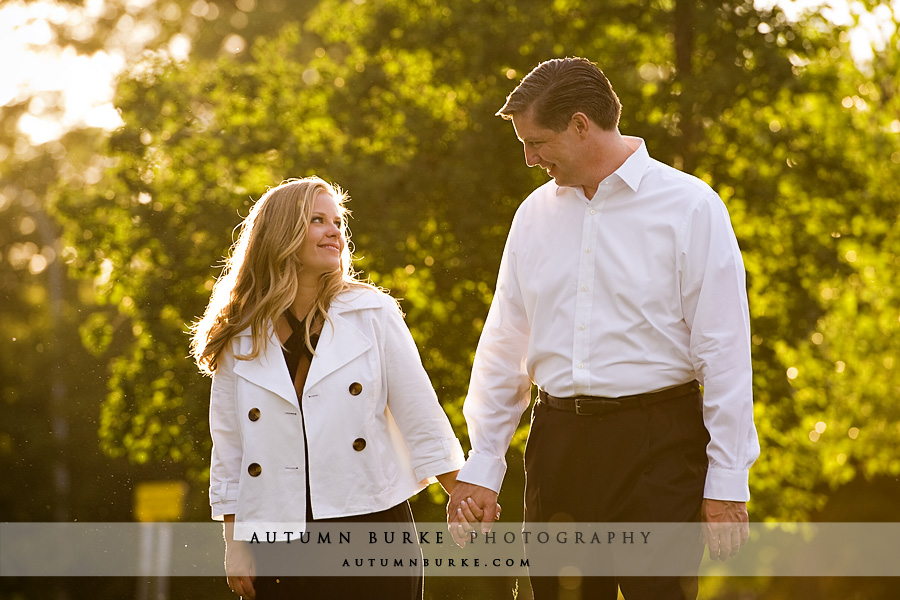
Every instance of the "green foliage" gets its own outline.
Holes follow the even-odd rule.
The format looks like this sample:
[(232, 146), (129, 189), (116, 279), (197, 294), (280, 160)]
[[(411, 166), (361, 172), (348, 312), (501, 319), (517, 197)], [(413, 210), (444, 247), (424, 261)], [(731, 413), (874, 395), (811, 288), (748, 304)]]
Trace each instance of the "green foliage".
[(895, 182), (900, 153), (897, 92), (880, 82), (898, 80), (896, 42), (865, 73), (850, 61), (840, 33), (813, 15), (803, 24), (789, 23), (780, 12), (759, 12), (751, 3), (630, 2), (385, 0), (381, 2), (322, 0), (304, 22), (257, 41), (243, 60), (198, 58), (182, 65), (151, 57), (138, 65), (119, 83), (117, 103), (125, 123), (102, 148), (104, 177), (76, 186), (58, 186), (54, 196), (74, 268), (93, 281), (103, 307), (80, 326), (82, 338), (93, 352), (113, 355), (99, 429), (106, 452), (139, 461), (176, 461), (201, 481), (209, 447), (206, 419), (208, 386), (188, 359), (186, 326), (201, 313), (232, 230), (266, 187), (288, 177), (317, 174), (350, 190), (355, 253), (365, 274), (401, 299), (409, 324), (443, 404), (461, 437), (465, 435), (460, 409), (477, 340), (489, 304), (503, 243), (516, 206), (544, 176), (524, 167), (510, 125), (493, 116), (518, 79), (543, 58), (580, 54), (596, 60), (610, 77), (624, 105), (622, 131), (644, 137), (653, 156), (700, 175), (718, 190), (729, 208), (746, 259), (752, 315), (757, 423), (764, 453), (751, 474), (755, 518), (806, 519), (821, 507), (830, 490), (858, 477), (900, 474), (895, 445), (900, 415), (892, 400), (900, 387), (898, 356), (898, 200)]
[(900, 379), (893, 367), (899, 311), (896, 261), (899, 196), (893, 184), (900, 159), (895, 97), (884, 93), (848, 60), (834, 60), (848, 49), (835, 37), (804, 44), (804, 53), (792, 55), (796, 73), (793, 84), (761, 106), (744, 97), (708, 130), (708, 147), (700, 167), (718, 186), (728, 204), (742, 246), (749, 275), (753, 330), (757, 422), (762, 440), (763, 457), (752, 473), (756, 511), (772, 518), (804, 518), (812, 509), (821, 508), (829, 491), (859, 476), (870, 478), (878, 474), (896, 476), (899, 463), (887, 437), (897, 435), (898, 415), (889, 399), (900, 389)]

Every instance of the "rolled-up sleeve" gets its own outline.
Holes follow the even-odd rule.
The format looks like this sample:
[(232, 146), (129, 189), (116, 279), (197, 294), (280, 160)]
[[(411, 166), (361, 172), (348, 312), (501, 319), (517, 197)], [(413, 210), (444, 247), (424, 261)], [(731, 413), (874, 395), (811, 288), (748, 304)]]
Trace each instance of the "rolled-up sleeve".
[(407, 446), (416, 478), (420, 481), (430, 481), (434, 476), (458, 470), (464, 462), (464, 456), (461, 446), (439, 401), (423, 365), (414, 341), (394, 301), (385, 295), (385, 305), (382, 310), (383, 316), (383, 346), (386, 384), (387, 388), (387, 404)]
[(709, 462), (704, 497), (717, 500), (749, 501), (748, 471), (761, 452), (753, 420), (750, 328), (745, 272), (740, 252), (725, 206), (714, 193), (698, 201), (686, 217), (682, 230), (681, 275), (682, 302), (685, 321), (690, 330), (691, 359), (704, 387), (703, 409), (704, 421), (711, 438), (707, 448)]
[(242, 441), (236, 411), (236, 402), (234, 364), (233, 354), (227, 349), (219, 359), (218, 365), (212, 379), (210, 405), (209, 425), (213, 444), (211, 457), (209, 494), (212, 516), (215, 520), (221, 520), (224, 515), (236, 513), (242, 456)]
[(471, 446), (467, 462), (458, 476), (458, 480), (482, 486), (499, 493), (507, 467), (505, 456), (522, 414), (530, 403), (531, 378), (527, 372), (526, 361), (530, 329), (515, 268), (517, 231), (515, 218), (501, 260), (496, 289), (477, 348), (468, 391), (463, 410), (466, 419)]

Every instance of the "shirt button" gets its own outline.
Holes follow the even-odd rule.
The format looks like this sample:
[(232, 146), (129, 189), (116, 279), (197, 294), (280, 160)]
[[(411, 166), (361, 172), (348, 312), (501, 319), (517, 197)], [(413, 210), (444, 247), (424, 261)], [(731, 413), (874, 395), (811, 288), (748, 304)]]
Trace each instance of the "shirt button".
[(588, 290), (587, 286), (582, 286), (582, 291), (586, 291)]
[(579, 363), (578, 366), (579, 369), (583, 368), (583, 363)]
[(260, 410), (257, 408), (253, 408), (249, 411), (248, 416), (249, 420), (253, 422), (259, 420), (260, 416)]
[(352, 446), (355, 451), (362, 451), (366, 446), (366, 440), (362, 438), (358, 438), (353, 442)]
[(356, 396), (360, 394), (362, 390), (362, 385), (358, 382), (353, 382), (349, 387), (349, 391), (351, 395)]
[(588, 247), (586, 250), (586, 253), (590, 253), (591, 251), (590, 247), (589, 249)]
[(593, 215), (596, 213), (596, 210), (592, 209), (591, 211), (590, 209), (590, 214)]
[(248, 473), (253, 477), (258, 477), (261, 473), (261, 466), (257, 463), (251, 463), (248, 467)]
[(579, 328), (581, 330), (585, 330), (585, 325), (580, 325)]

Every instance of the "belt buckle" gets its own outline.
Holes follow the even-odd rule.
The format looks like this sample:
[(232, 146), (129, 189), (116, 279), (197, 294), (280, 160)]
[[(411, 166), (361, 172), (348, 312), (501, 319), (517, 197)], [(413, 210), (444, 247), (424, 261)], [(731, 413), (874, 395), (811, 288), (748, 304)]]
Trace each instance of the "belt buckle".
[[(611, 412), (615, 412), (615, 409), (621, 407), (621, 402), (614, 400), (605, 400), (585, 398), (575, 398), (575, 413), (579, 416), (600, 416)], [(585, 402), (593, 404), (599, 409), (595, 412), (590, 411), (586, 412), (582, 409)], [(605, 408), (613, 409), (611, 410), (602, 410)], [(587, 409), (589, 405), (583, 407)]]
[(591, 404), (597, 404), (597, 401), (589, 398), (575, 398), (575, 414), (582, 417), (592, 417), (598, 413), (591, 411)]

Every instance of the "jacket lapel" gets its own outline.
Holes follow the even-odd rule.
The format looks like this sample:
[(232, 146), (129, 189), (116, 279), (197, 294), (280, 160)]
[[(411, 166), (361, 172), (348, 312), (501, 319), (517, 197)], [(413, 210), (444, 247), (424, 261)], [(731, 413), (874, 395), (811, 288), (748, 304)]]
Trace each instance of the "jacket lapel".
[(316, 349), (316, 353), (307, 376), (305, 387), (310, 389), (324, 378), (367, 351), (373, 345), (369, 338), (352, 323), (337, 311), (332, 311), (329, 315), (331, 322), (325, 321)]
[[(305, 388), (310, 388), (327, 376), (361, 355), (372, 347), (372, 342), (353, 322), (341, 315), (354, 311), (380, 307), (381, 303), (377, 294), (366, 291), (349, 290), (340, 294), (333, 301), (328, 313), (331, 322), (325, 320), (305, 384)], [(271, 325), (265, 350), (254, 360), (236, 360), (235, 374), (283, 398), (295, 406), (299, 406), (297, 395), (283, 356), (283, 350)], [(249, 328), (237, 335), (240, 354), (245, 355), (251, 351), (252, 341)]]
[[(270, 326), (268, 341), (264, 352), (260, 353), (256, 360), (236, 360), (234, 372), (243, 378), (281, 397), (295, 406), (299, 406), (296, 393), (285, 362), (282, 348), (273, 330)], [(242, 355), (249, 354), (252, 342), (249, 329), (239, 335), (239, 348)]]

